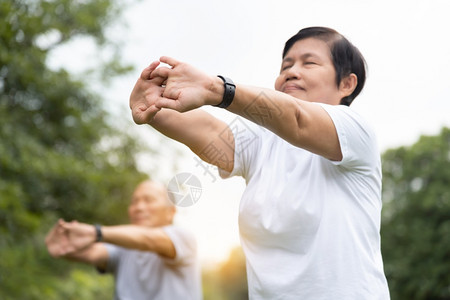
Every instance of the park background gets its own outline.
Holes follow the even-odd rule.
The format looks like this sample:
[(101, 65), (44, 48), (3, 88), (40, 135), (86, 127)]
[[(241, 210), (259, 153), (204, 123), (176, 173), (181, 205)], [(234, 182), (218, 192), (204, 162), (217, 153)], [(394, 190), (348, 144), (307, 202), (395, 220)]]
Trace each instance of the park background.
[[(244, 258), (240, 250), (237, 220), (239, 200), (245, 185), (242, 178), (220, 179), (215, 169), (199, 163), (187, 148), (158, 134), (149, 127), (133, 125), (128, 105), (129, 94), (142, 69), (164, 54), (189, 63), (210, 74), (222, 74), (240, 83), (272, 88), (279, 69), (284, 42), (303, 27), (319, 25), (332, 27), (342, 33), (361, 50), (368, 64), (368, 77), (365, 89), (352, 106), (372, 124), (379, 138), (379, 149), (383, 156), (384, 175), (382, 245), (386, 271), (393, 299), (450, 299), (450, 132), (450, 42), (448, 36), (450, 5), (448, 1), (355, 1), (144, 1), (118, 0), (84, 1), (0, 0), (0, 299), (111, 299), (112, 278), (100, 275), (90, 268), (53, 259), (47, 255), (43, 241), (45, 234), (58, 217), (94, 223), (114, 224), (127, 222), (123, 212), (135, 183), (147, 176), (166, 183), (177, 173), (188, 172), (198, 176), (202, 185), (202, 195), (195, 205), (179, 209), (176, 222), (194, 232), (198, 240), (204, 275), (204, 299), (246, 299)], [(222, 110), (210, 107), (205, 110), (230, 123), (236, 117)]]

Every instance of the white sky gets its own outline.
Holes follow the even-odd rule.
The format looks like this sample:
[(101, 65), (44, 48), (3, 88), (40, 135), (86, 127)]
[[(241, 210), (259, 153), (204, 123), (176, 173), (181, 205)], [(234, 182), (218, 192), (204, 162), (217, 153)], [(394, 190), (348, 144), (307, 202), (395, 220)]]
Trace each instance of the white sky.
[[(367, 82), (362, 93), (351, 106), (368, 119), (378, 134), (380, 150), (411, 144), (422, 134), (437, 134), (442, 126), (450, 126), (450, 17), (450, 1), (446, 0), (383, 0), (301, 1), (297, 0), (259, 1), (155, 0), (146, 1), (130, 6), (123, 12), (127, 25), (118, 21), (108, 35), (123, 46), (123, 61), (135, 65), (137, 69), (131, 74), (121, 78), (104, 92), (113, 113), (127, 121), (132, 120), (128, 107), (128, 98), (135, 81), (143, 68), (164, 54), (189, 63), (206, 72), (214, 75), (221, 74), (231, 78), (237, 83), (272, 88), (280, 66), (282, 49), (286, 40), (303, 27), (314, 26), (327, 26), (336, 29), (357, 46), (365, 57), (369, 67)], [(173, 142), (162, 144), (154, 130), (145, 126), (133, 126), (137, 133), (162, 151), (157, 159), (142, 159), (142, 170), (159, 163), (160, 170), (155, 178), (167, 181), (178, 172), (191, 172), (199, 178), (203, 187), (202, 197), (194, 206), (179, 210), (177, 223), (194, 231), (198, 239), (200, 254), (205, 266), (226, 258), (231, 247), (239, 245), (237, 220), (239, 200), (244, 187), (244, 180), (240, 178), (221, 180), (214, 171), (214, 177), (204, 172), (201, 166), (196, 165), (195, 156), (185, 147)], [(62, 64), (75, 70), (81, 69), (80, 58), (88, 64), (99, 59), (91, 47), (83, 45), (76, 48), (72, 46), (56, 51), (49, 63), (57, 65)], [(234, 116), (216, 108), (207, 108), (210, 112), (227, 121), (231, 121)], [(164, 160), (179, 160), (179, 166), (176, 172), (164, 166)]]

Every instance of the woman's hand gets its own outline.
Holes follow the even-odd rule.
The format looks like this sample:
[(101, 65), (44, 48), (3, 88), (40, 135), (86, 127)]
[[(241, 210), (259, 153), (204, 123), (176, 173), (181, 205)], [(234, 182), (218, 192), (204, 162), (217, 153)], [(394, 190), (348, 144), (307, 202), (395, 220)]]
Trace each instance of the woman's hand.
[(155, 106), (156, 101), (160, 98), (164, 90), (163, 82), (167, 79), (162, 77), (152, 76), (153, 71), (157, 68), (160, 63), (159, 60), (151, 63), (148, 67), (143, 70), (140, 77), (137, 81), (130, 96), (130, 107), (132, 111), (132, 116), (135, 123), (140, 124), (150, 123), (156, 114), (161, 109)]
[(171, 68), (165, 67), (161, 67), (152, 72), (151, 77), (166, 79), (163, 91), (162, 96), (157, 99), (155, 105), (157, 109), (167, 108), (182, 112), (188, 111), (206, 105), (213, 105), (221, 102), (224, 90), (223, 81), (218, 77), (208, 75), (185, 63), (181, 62), (169, 57), (161, 57), (160, 62), (168, 64)]

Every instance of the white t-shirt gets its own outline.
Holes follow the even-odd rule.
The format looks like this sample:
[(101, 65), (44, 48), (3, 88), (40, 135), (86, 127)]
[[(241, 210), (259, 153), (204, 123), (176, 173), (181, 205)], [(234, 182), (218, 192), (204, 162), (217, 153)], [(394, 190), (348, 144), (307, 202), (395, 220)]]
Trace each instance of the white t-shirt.
[(242, 197), (239, 210), (239, 224), (241, 241), (246, 258), (250, 299), (341, 299), (350, 300), (389, 299), (389, 291), (384, 273), (380, 247), (381, 181), (381, 163), (374, 133), (359, 115), (346, 106), (334, 106), (319, 104), (329, 113), (336, 127), (343, 156), (342, 162), (334, 162), (292, 145), (271, 132), (255, 124), (237, 120), (230, 125), (235, 138), (235, 153), (234, 168), (231, 174), (220, 173), (224, 177), (237, 175), (245, 178), (247, 185)]
[(110, 244), (105, 244), (109, 257), (107, 263), (106, 272), (114, 274), (115, 280), (115, 299), (120, 300), (161, 299), (159, 300), (174, 299), (190, 299), (195, 300), (202, 299), (201, 280), (200, 269), (197, 256), (196, 242), (193, 236), (185, 230), (174, 226), (167, 226), (163, 228), (171, 239), (176, 249), (176, 258), (172, 259), (164, 258), (156, 253), (129, 249)]

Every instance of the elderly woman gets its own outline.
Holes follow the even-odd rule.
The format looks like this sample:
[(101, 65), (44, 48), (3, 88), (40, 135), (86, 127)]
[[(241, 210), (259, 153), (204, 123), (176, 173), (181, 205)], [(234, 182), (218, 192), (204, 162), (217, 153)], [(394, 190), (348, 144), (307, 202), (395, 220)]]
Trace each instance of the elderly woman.
[[(143, 71), (130, 96), (130, 105), (134, 121), (139, 124), (147, 123), (163, 134), (185, 144), (202, 159), (219, 167), (222, 178), (236, 175), (244, 177), (247, 184), (240, 203), (239, 222), (241, 241), (246, 257), (250, 299), (389, 299), (389, 291), (384, 273), (380, 245), (381, 181), (381, 164), (374, 132), (361, 116), (348, 107), (363, 88), (365, 80), (365, 61), (359, 51), (344, 37), (334, 30), (322, 27), (304, 28), (286, 42), (280, 73), (272, 90), (236, 84), (226, 77), (208, 75), (187, 64), (168, 57), (162, 57)], [(198, 108), (205, 105), (218, 106), (251, 121), (226, 124)], [(167, 63), (170, 67), (158, 67), (160, 62)]]

